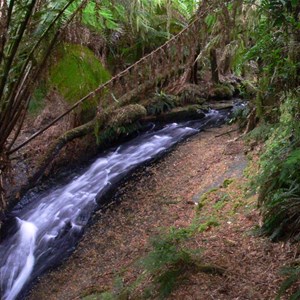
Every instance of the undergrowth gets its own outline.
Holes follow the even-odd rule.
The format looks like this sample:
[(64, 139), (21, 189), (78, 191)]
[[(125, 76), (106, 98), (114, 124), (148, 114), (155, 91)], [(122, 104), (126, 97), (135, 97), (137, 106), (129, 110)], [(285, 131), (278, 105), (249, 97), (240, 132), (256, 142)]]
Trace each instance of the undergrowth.
[(188, 271), (199, 272), (203, 272), (218, 275), (224, 274), (224, 269), (217, 266), (202, 264), (201, 249), (191, 249), (187, 243), (195, 234), (205, 231), (209, 227), (218, 225), (217, 221), (212, 217), (203, 223), (199, 223), (199, 219), (194, 219), (190, 226), (182, 228), (169, 227), (161, 231), (161, 233), (153, 237), (149, 241), (150, 251), (146, 255), (139, 259), (136, 265), (140, 271), (140, 275), (131, 285), (125, 286), (121, 277), (116, 277), (112, 289), (99, 294), (95, 294), (82, 298), (85, 300), (102, 299), (109, 300), (134, 299), (166, 299), (180, 284), (186, 276)]
[(293, 287), (298, 286), (299, 288), (300, 280), (300, 268), (299, 264), (295, 266), (286, 267), (281, 270), (281, 275), (286, 276), (286, 278), (281, 285), (277, 295), (276, 300), (280, 300), (282, 296), (288, 292), (290, 289), (294, 290), (289, 293), (291, 294), (289, 298), (291, 300), (296, 300), (300, 298), (300, 289), (293, 289)]
[(147, 107), (147, 113), (150, 115), (159, 115), (165, 112), (167, 112), (176, 107), (176, 100), (177, 100), (175, 96), (167, 94), (161, 91), (162, 92), (159, 92), (155, 93), (154, 97), (150, 104)]
[(262, 227), (262, 232), (268, 234), (273, 241), (283, 237), (289, 237), (293, 236), (298, 241), (300, 237), (300, 137), (300, 126), (298, 118), (300, 110), (297, 95), (290, 95), (282, 105), (281, 110), (280, 126), (275, 129), (266, 143), (266, 149), (260, 160), (260, 172), (255, 181), (256, 186), (259, 190), (259, 204), (261, 208), (264, 219), (264, 223)]
[(263, 122), (260, 124), (251, 131), (245, 136), (244, 140), (248, 143), (252, 141), (259, 142), (265, 142), (272, 134), (276, 127), (276, 125), (267, 123), (268, 122)]
[(142, 126), (139, 122), (135, 122), (131, 124), (126, 124), (122, 126), (110, 127), (106, 129), (101, 132), (96, 132), (97, 145), (106, 146), (107, 146), (116, 141), (120, 140), (120, 138), (129, 136), (130, 135), (142, 128)]

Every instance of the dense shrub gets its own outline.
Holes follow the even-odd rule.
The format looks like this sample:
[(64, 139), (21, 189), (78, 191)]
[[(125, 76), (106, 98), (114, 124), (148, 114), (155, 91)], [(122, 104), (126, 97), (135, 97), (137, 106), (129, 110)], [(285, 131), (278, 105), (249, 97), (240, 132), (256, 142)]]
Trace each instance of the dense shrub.
[(271, 236), (271, 239), (276, 239), (285, 236), (293, 236), (296, 238), (300, 237), (300, 146), (300, 125), (299, 121), (300, 111), (299, 94), (293, 95), (290, 94), (281, 107), (281, 114), (280, 121), (277, 127), (273, 132), (267, 142), (265, 151), (260, 160), (260, 173), (255, 182), (259, 188), (259, 201), (264, 219), (263, 231)]

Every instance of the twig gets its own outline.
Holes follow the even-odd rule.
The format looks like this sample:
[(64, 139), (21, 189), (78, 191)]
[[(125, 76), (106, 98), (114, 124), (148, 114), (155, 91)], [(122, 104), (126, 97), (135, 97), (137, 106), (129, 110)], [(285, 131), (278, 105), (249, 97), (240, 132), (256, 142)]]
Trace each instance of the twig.
[(216, 137), (220, 137), (226, 135), (226, 134), (230, 134), (230, 133), (238, 131), (238, 129), (233, 129), (231, 130), (226, 132), (215, 136)]

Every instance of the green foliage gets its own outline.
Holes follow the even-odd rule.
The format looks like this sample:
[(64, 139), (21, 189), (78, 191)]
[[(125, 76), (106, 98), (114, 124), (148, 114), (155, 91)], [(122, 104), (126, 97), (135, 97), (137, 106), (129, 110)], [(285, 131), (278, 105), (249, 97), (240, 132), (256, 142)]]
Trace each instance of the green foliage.
[[(294, 287), (298, 287), (300, 282), (300, 266), (298, 265), (294, 266), (286, 267), (281, 270), (281, 274), (287, 277), (281, 285), (277, 295), (276, 300), (280, 300), (283, 295), (291, 288)], [(300, 289), (298, 288), (299, 289), (294, 289), (289, 298), (291, 300), (295, 300), (299, 299), (300, 295)]]
[(233, 96), (235, 90), (233, 86), (230, 84), (225, 83), (223, 84), (217, 84), (213, 89), (215, 97), (219, 99), (231, 99)]
[(41, 112), (44, 107), (45, 107), (45, 103), (44, 101), (47, 94), (47, 88), (45, 82), (41, 82), (40, 84), (35, 90), (32, 95), (31, 99), (29, 103), (28, 112), (32, 115), (36, 115), (40, 112)]
[(259, 82), (257, 100), (256, 104), (258, 113), (261, 118), (268, 119), (276, 119), (280, 112), (276, 108), (279, 106), (282, 92), (287, 92), (296, 88), (299, 84), (300, 63), (299, 58), (299, 45), (296, 37), (299, 33), (300, 25), (298, 13), (299, 11), (299, 1), (296, 6), (289, 1), (278, 1), (264, 0), (258, 7), (259, 16), (256, 28), (253, 32), (253, 36), (256, 41), (244, 56), (247, 61), (257, 62), (259, 69)]
[(189, 226), (191, 227), (178, 229), (171, 227), (167, 233), (156, 236), (151, 241), (151, 245), (152, 249), (147, 256), (141, 259), (140, 263), (143, 268), (153, 279), (151, 286), (146, 291), (152, 291), (151, 296), (157, 296), (161, 299), (165, 299), (173, 290), (178, 282), (178, 280), (184, 273), (188, 267), (194, 265), (194, 261), (193, 256), (200, 253), (200, 251), (192, 251), (188, 248), (183, 246), (183, 242), (190, 238), (195, 233), (196, 225)]
[(249, 143), (250, 142), (254, 140), (254, 141), (259, 142), (264, 142), (271, 136), (273, 131), (274, 131), (276, 126), (270, 124), (266, 122), (263, 122), (256, 127), (245, 136), (245, 141)]
[(147, 107), (147, 111), (149, 115), (159, 115), (165, 112), (167, 112), (174, 108), (176, 106), (177, 100), (175, 96), (166, 94), (163, 92), (159, 92), (161, 93), (157, 93), (154, 95), (154, 99), (151, 102)]
[(253, 97), (255, 97), (258, 91), (257, 88), (254, 83), (248, 80), (243, 80), (240, 85), (239, 88), (239, 92), (240, 96), (244, 99), (253, 99)]
[(281, 117), (279, 125), (272, 132), (272, 134), (266, 144), (266, 149), (260, 160), (260, 172), (255, 182), (257, 187), (259, 187), (259, 200), (264, 218), (264, 224), (261, 231), (270, 235), (271, 239), (276, 239), (285, 236), (293, 236), (297, 239), (300, 232), (300, 155), (299, 147), (300, 145), (300, 125), (298, 120), (299, 112), (299, 94), (291, 95), (286, 99), (281, 108)]
[[(215, 218), (208, 218), (205, 223), (199, 224), (199, 219), (194, 219), (190, 226), (183, 228), (170, 227), (165, 229), (159, 234), (150, 239), (150, 250), (147, 255), (143, 257), (137, 262), (137, 266), (142, 268), (140, 276), (129, 286), (124, 286), (122, 278), (117, 276), (114, 282), (112, 289), (103, 293), (96, 293), (84, 298), (84, 300), (103, 299), (111, 300), (134, 299), (166, 299), (179, 284), (184, 277), (187, 271), (194, 270), (211, 274), (223, 275), (225, 269), (215, 266), (201, 264), (201, 253), (200, 249), (192, 250), (186, 244), (193, 235), (197, 233), (202, 232), (210, 227), (219, 225)], [(142, 295), (139, 294), (142, 289)]]
[(228, 121), (228, 124), (232, 124), (237, 123), (239, 127), (239, 128), (243, 128), (246, 126), (247, 122), (247, 118), (250, 112), (249, 106), (247, 105), (241, 105), (234, 107), (234, 108), (231, 113), (230, 117)]
[(223, 182), (223, 186), (222, 184), (223, 188), (226, 188), (235, 181), (233, 180), (235, 179), (229, 178), (227, 180), (226, 178)]
[(139, 121), (142, 117), (146, 116), (146, 109), (142, 105), (136, 104), (132, 104), (116, 109), (110, 110), (112, 109), (105, 110), (98, 114), (97, 118), (97, 122), (95, 128), (95, 134), (98, 144), (103, 145), (108, 145), (121, 137), (125, 137), (137, 131), (142, 127)]
[(147, 53), (161, 45), (169, 39), (172, 35), (176, 34), (187, 25), (197, 8), (198, 4), (196, 0), (177, 0), (173, 1), (165, 0), (155, 0), (151, 1), (145, 0), (128, 1), (122, 4), (125, 9), (124, 17), (120, 17), (120, 34), (117, 35), (117, 39), (110, 39), (109, 45), (110, 49), (110, 60), (113, 65), (120, 65), (121, 68), (136, 61)]
[(184, 88), (179, 94), (179, 105), (185, 106), (189, 104), (197, 104), (201, 105), (205, 103), (206, 101), (207, 96), (206, 92), (197, 85), (193, 84), (189, 84), (184, 87)]
[(122, 137), (125, 137), (130, 135), (142, 128), (141, 124), (139, 122), (135, 122), (131, 124), (124, 124), (123, 126), (111, 127), (101, 130), (96, 126), (96, 131), (95, 133), (98, 146), (99, 145), (109, 146), (112, 143), (116, 141)]
[[(110, 79), (110, 74), (104, 68), (99, 60), (95, 56), (92, 51), (85, 47), (80, 45), (64, 44), (59, 48), (58, 55), (58, 62), (51, 67), (49, 81), (50, 86), (56, 88), (68, 103), (74, 103), (104, 82)], [(82, 105), (82, 109), (85, 110), (96, 107), (98, 103), (98, 99), (94, 99), (87, 101)]]
[[(197, 229), (198, 232), (202, 232), (206, 231), (210, 228), (212, 227), (216, 227), (220, 225), (220, 224), (216, 217), (215, 216), (211, 216), (209, 217), (208, 217), (206, 221), (200, 224)], [(215, 209), (222, 209), (219, 207), (215, 207)]]
[[(125, 20), (126, 11), (124, 6), (120, 3), (114, 3), (107, 1), (101, 1), (101, 4), (97, 1), (88, 1), (87, 5), (84, 8), (81, 13), (82, 19), (82, 23), (88, 26), (90, 29), (95, 30), (104, 35), (110, 30), (117, 31), (121, 31), (121, 22)], [(70, 7), (70, 11), (75, 10), (77, 5), (73, 5)]]
[[(24, 116), (26, 114), (32, 94), (36, 88), (41, 78), (48, 59), (58, 39), (61, 28), (68, 23), (74, 15), (67, 14), (67, 10), (74, 0), (67, 1), (64, 0), (60, 1), (1, 1), (0, 49), (0, 156), (3, 152), (11, 150), (23, 124)], [(13, 133), (12, 139), (8, 143), (8, 137)], [(80, 1), (76, 6), (79, 12)]]

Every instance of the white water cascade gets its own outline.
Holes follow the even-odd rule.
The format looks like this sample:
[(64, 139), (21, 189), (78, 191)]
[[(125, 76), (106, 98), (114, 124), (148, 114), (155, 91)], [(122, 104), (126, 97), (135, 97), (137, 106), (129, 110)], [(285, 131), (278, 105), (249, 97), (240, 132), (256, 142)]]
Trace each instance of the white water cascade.
[(223, 121), (226, 116), (212, 110), (206, 117), (199, 121), (192, 121), (179, 124), (176, 123), (164, 126), (162, 129), (149, 131), (124, 144), (113, 151), (101, 156), (81, 175), (77, 175), (66, 185), (43, 193), (22, 207), (14, 209), (11, 213), (16, 222), (13, 228), (0, 245), (0, 287), (1, 299), (8, 300), (23, 299), (24, 293), (30, 283), (44, 271), (58, 262), (73, 250), (82, 233), (84, 227), (97, 207), (96, 199), (112, 185), (114, 185), (130, 171), (136, 167), (156, 157), (183, 139), (198, 132), (205, 126)]

